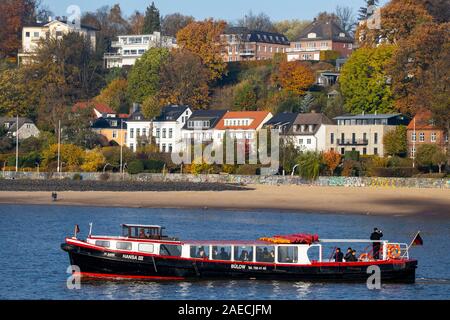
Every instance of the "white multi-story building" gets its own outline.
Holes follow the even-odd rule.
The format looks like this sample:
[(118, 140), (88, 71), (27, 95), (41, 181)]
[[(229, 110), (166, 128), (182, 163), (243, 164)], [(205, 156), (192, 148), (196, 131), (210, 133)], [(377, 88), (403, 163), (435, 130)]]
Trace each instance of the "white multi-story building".
[(49, 17), (49, 21), (44, 23), (40, 22), (36, 22), (35, 24), (24, 26), (22, 30), (22, 48), (18, 55), (18, 64), (26, 64), (32, 62), (32, 58), (36, 51), (41, 41), (50, 38), (59, 39), (70, 32), (76, 32), (88, 38), (91, 43), (92, 50), (95, 50), (96, 44), (96, 35), (97, 29), (93, 27), (81, 24), (81, 25), (72, 24), (65, 19), (57, 20), (53, 20)]
[(181, 106), (173, 105), (164, 107), (160, 115), (153, 120), (153, 135), (161, 152), (165, 152), (169, 153), (182, 151), (183, 146), (182, 141), (182, 129), (185, 125), (192, 114), (191, 108), (187, 106)]
[(152, 125), (152, 120), (146, 119), (141, 111), (135, 110), (130, 116), (126, 122), (127, 123), (126, 146), (132, 150), (132, 151), (136, 151), (139, 144), (143, 144), (150, 143), (150, 137)]
[(155, 47), (162, 47), (170, 49), (177, 47), (175, 37), (161, 36), (161, 32), (154, 32), (153, 34), (145, 35), (124, 35), (118, 36), (118, 41), (113, 41), (111, 45), (115, 50), (115, 52), (104, 53), (105, 68), (110, 68), (128, 66), (132, 66), (148, 49)]

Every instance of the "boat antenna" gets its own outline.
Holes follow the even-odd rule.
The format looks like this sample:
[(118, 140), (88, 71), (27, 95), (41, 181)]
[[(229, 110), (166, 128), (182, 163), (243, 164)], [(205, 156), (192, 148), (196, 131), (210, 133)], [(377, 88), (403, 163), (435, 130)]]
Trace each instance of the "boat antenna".
[(92, 233), (92, 228), (93, 224), (91, 221), (89, 224), (89, 237), (90, 237)]

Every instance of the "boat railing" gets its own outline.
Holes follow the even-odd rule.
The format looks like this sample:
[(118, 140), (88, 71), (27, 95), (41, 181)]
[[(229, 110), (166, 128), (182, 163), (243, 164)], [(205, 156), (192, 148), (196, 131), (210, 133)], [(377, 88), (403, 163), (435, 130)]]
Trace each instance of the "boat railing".
[(395, 260), (409, 259), (409, 248), (408, 244), (404, 243), (397, 243), (387, 242), (389, 243), (385, 243), (382, 249), (383, 259), (386, 260), (392, 259)]

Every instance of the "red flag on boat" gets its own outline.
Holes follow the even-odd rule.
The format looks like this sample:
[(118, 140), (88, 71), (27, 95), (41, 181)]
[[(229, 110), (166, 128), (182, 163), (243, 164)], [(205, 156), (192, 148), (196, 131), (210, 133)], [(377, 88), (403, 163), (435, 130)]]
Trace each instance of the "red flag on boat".
[(423, 240), (421, 236), (420, 237), (420, 232), (418, 232), (411, 245), (414, 246), (422, 246), (423, 244)]

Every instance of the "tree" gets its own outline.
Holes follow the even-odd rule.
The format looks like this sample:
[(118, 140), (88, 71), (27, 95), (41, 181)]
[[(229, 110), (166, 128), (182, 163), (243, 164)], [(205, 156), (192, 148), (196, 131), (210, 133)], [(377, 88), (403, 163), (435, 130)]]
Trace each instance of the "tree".
[(143, 33), (145, 22), (145, 16), (140, 13), (139, 11), (135, 11), (134, 13), (129, 19), (130, 31), (131, 29), (132, 34), (140, 35)]
[(339, 24), (344, 31), (348, 33), (352, 33), (354, 28), (356, 24), (356, 20), (353, 13), (353, 9), (351, 7), (345, 6), (340, 6), (338, 5), (335, 10), (335, 14), (338, 18), (339, 22)]
[(425, 7), (430, 15), (431, 15), (436, 23), (443, 23), (450, 22), (450, 2), (446, 0), (416, 0)]
[(119, 78), (111, 81), (106, 88), (103, 89), (100, 93), (95, 99), (97, 101), (108, 105), (112, 108), (119, 113), (128, 113), (129, 109), (130, 101), (128, 96), (127, 87), (128, 89), (128, 84), (127, 80)]
[(432, 166), (439, 166), (439, 173), (441, 173), (441, 168), (447, 162), (447, 157), (440, 147), (435, 144), (423, 144), (418, 147), (416, 156), (416, 160), (419, 165), (424, 167), (428, 167), (431, 174), (432, 170)]
[(316, 180), (318, 177), (320, 172), (320, 168), (322, 161), (322, 156), (319, 152), (308, 151), (303, 153), (298, 157), (297, 162), (299, 165), (299, 173), (302, 178), (309, 180)]
[(253, 111), (257, 109), (257, 101), (258, 99), (255, 87), (249, 80), (244, 80), (236, 86), (235, 90), (234, 95), (233, 109), (240, 111)]
[(169, 51), (164, 48), (151, 48), (138, 60), (136, 62), (129, 74), (128, 81), (128, 94), (132, 102), (141, 103), (149, 96), (154, 96), (160, 91), (160, 69), (169, 56)]
[(159, 115), (160, 115), (162, 108), (162, 106), (159, 99), (155, 96), (148, 96), (144, 101), (142, 105), (142, 111), (145, 117), (149, 119), (153, 119)]
[(303, 97), (303, 98), (300, 105), (300, 109), (299, 111), (303, 113), (309, 113), (311, 109), (311, 107), (314, 101), (315, 100), (313, 95), (309, 92)]
[(308, 89), (315, 83), (315, 79), (314, 74), (309, 66), (301, 62), (297, 61), (290, 62), (284, 61), (280, 64), (279, 70), (274, 79), (284, 91), (290, 92), (297, 95), (304, 95), (307, 89)]
[[(450, 55), (448, 51), (450, 44), (450, 23), (441, 24), (427, 23), (419, 26), (414, 30), (410, 37), (400, 40), (389, 67), (389, 72), (392, 76), (392, 89), (396, 99), (395, 106), (400, 112), (414, 114), (420, 108), (426, 108), (430, 109), (437, 95), (443, 94), (450, 95), (448, 81), (442, 81), (449, 78), (450, 63), (449, 59)], [(434, 90), (438, 87), (438, 91)]]
[(168, 59), (161, 69), (160, 73), (161, 85), (161, 89), (159, 93), (159, 97), (162, 104), (166, 104), (189, 105), (197, 109), (205, 109), (210, 103), (208, 82), (210, 74), (208, 69), (202, 63), (200, 57), (186, 50), (178, 50), (171, 53)]
[(160, 14), (153, 1), (152, 4), (148, 7), (147, 8), (145, 15), (144, 21), (143, 32), (145, 34), (152, 34), (156, 31), (160, 32), (161, 28)]
[(300, 155), (300, 151), (296, 148), (294, 143), (291, 139), (287, 138), (285, 139), (280, 139), (280, 152), (279, 150), (280, 158), (280, 163), (282, 167), (283, 170), (288, 173), (292, 171), (294, 167), (297, 163), (296, 160), (299, 156)]
[(323, 153), (323, 161), (324, 163), (327, 167), (329, 171), (331, 176), (335, 175), (334, 174), (334, 172), (341, 162), (341, 155), (333, 150), (326, 151), (328, 152)]
[(91, 128), (92, 112), (90, 107), (74, 112), (67, 112), (64, 119), (62, 120), (61, 125), (62, 130), (61, 139), (64, 143), (68, 143), (76, 145), (81, 147), (85, 149), (91, 149), (97, 146), (101, 146), (101, 136), (93, 131)]
[(381, 9), (381, 20), (382, 18), (381, 28), (370, 28), (364, 23), (357, 28), (357, 39), (359, 39), (361, 45), (368, 46), (376, 46), (381, 42), (392, 44), (395, 44), (402, 39), (409, 37), (411, 35), (415, 28), (423, 23), (428, 23), (432, 21), (432, 17), (428, 13), (426, 9), (416, 0), (392, 0)]
[(179, 13), (173, 13), (175, 14), (170, 14), (165, 16), (162, 18), (161, 27), (161, 31), (163, 35), (168, 36), (176, 37), (177, 33), (182, 29), (192, 22), (196, 21), (195, 20), (194, 17), (190, 16), (186, 16)]
[[(70, 170), (77, 170), (83, 161), (84, 153), (83, 149), (78, 146), (71, 144), (60, 144), (60, 156), (61, 166)], [(42, 153), (42, 162), (43, 166), (49, 168), (55, 166), (55, 162), (57, 161), (58, 149), (58, 144), (54, 144), (45, 149)]]
[(291, 19), (293, 20), (285, 20), (274, 23), (274, 27), (278, 33), (284, 34), (290, 41), (297, 41), (299, 38), (304, 29), (311, 23), (311, 21), (305, 20)]
[(82, 171), (89, 172), (96, 172), (102, 168), (105, 165), (106, 161), (105, 157), (103, 155), (99, 149), (95, 149), (93, 150), (88, 150), (84, 153), (83, 158), (83, 163), (80, 167)]
[(237, 25), (235, 26), (248, 28), (250, 30), (255, 30), (269, 32), (276, 32), (276, 30), (270, 18), (267, 14), (263, 13), (262, 12), (257, 15), (254, 15), (252, 11), (249, 11), (245, 16), (244, 18), (238, 20)]
[(405, 155), (407, 151), (407, 130), (405, 126), (397, 126), (395, 129), (388, 132), (384, 135), (383, 140), (385, 154), (392, 156), (398, 156)]
[(210, 75), (210, 81), (219, 80), (226, 71), (226, 64), (223, 60), (222, 53), (224, 46), (224, 41), (221, 37), (226, 25), (224, 21), (214, 21), (210, 19), (200, 22), (192, 22), (182, 29), (177, 34), (177, 43), (181, 49), (185, 49), (199, 56), (205, 66), (209, 69)]
[(364, 112), (369, 113), (386, 113), (394, 111), (393, 106), (393, 96), (389, 80), (389, 76), (386, 71), (389, 60), (392, 56), (394, 51), (394, 47), (389, 45), (383, 45), (376, 48), (363, 47), (354, 52), (343, 67), (341, 73), (340, 80), (339, 80), (341, 91), (344, 97), (346, 111), (355, 114)]

